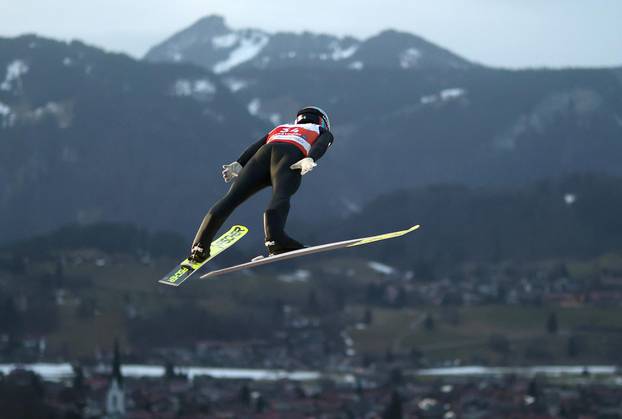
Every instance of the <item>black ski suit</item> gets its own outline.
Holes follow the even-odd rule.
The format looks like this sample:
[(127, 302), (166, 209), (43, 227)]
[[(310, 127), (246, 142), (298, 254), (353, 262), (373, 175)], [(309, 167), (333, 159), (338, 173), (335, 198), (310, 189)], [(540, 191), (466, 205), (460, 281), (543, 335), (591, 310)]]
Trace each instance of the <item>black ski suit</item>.
[[(243, 168), (224, 197), (219, 200), (209, 211), (204, 218), (196, 234), (192, 247), (198, 245), (207, 250), (217, 232), (225, 221), (236, 208), (254, 194), (265, 187), (272, 186), (272, 196), (264, 215), (264, 226), (266, 243), (272, 242), (284, 248), (298, 248), (302, 246), (286, 234), (284, 229), (290, 207), (290, 198), (299, 188), (302, 176), (300, 170), (291, 170), (290, 166), (305, 157), (300, 149), (291, 144), (282, 142), (273, 142), (266, 144), (267, 134), (243, 153), (237, 161)], [(320, 134), (313, 144), (307, 156), (312, 158), (316, 161), (322, 157), (334, 139), (332, 133), (320, 126)]]

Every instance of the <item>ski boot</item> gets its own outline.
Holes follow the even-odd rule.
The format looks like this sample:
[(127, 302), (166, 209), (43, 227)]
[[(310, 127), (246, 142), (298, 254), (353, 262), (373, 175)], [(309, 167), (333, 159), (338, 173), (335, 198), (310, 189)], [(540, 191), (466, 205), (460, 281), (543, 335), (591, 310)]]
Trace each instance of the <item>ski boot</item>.
[(299, 249), (306, 247), (287, 235), (284, 230), (286, 215), (286, 211), (284, 215), (276, 210), (267, 210), (264, 214), (265, 245), (267, 248), (269, 256), (273, 256)]
[(269, 256), (275, 256), (284, 253), (305, 248), (306, 246), (291, 238), (287, 237), (287, 239), (283, 241), (278, 242), (272, 241), (267, 241), (265, 244), (267, 248)]
[(208, 259), (210, 255), (209, 248), (205, 248), (200, 244), (196, 244), (192, 247), (190, 255), (188, 258), (188, 260), (194, 263), (201, 263)]

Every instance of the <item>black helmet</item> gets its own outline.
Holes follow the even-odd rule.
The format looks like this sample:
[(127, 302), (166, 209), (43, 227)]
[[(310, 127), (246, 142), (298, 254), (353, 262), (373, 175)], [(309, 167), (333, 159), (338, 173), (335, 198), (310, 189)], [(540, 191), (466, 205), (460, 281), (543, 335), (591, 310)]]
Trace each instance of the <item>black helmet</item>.
[(317, 124), (329, 130), (330, 130), (330, 121), (327, 113), (318, 107), (313, 106), (309, 106), (303, 108), (297, 113), (295, 121), (296, 124), (301, 123), (304, 121), (311, 123)]

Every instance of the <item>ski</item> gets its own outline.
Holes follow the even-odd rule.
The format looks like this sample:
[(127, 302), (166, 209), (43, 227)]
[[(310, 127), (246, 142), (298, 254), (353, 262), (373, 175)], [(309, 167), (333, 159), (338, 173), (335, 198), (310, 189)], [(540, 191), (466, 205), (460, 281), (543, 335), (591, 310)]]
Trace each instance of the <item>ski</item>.
[(174, 286), (179, 286), (204, 265), (226, 249), (230, 247), (248, 233), (248, 228), (241, 225), (234, 225), (230, 230), (211, 243), (210, 250), (210, 257), (204, 261), (200, 263), (193, 262), (188, 259), (183, 260), (172, 270), (166, 275), (158, 281), (159, 283)]
[(416, 225), (408, 229), (379, 235), (319, 245), (289, 252), (274, 256), (262, 257), (258, 257), (249, 262), (217, 270), (211, 271), (201, 276), (201, 279), (211, 278), (228, 273), (234, 272), (276, 262), (307, 255), (345, 248), (363, 245), (383, 240), (399, 237), (407, 234), (418, 229), (421, 225)]

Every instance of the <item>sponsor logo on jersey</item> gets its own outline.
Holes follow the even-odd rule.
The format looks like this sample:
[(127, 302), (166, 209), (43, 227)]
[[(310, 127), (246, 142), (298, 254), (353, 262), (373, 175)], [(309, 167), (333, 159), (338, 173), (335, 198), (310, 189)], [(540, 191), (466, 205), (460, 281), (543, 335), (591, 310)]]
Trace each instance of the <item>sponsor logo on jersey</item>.
[(320, 134), (319, 125), (313, 124), (287, 124), (278, 126), (269, 133), (266, 143), (279, 142), (283, 142), (293, 144), (302, 151), (305, 156), (309, 153), (311, 147)]

